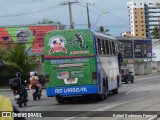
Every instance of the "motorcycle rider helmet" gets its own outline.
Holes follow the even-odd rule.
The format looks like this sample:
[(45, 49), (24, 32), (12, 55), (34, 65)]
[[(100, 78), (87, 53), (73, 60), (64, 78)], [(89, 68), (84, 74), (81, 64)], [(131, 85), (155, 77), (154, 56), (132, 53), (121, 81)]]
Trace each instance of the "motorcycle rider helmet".
[(34, 71), (36, 77), (38, 74), (38, 72), (36, 71)]
[(35, 74), (32, 70), (30, 73), (30, 76), (34, 76)]
[(16, 77), (21, 77), (21, 74), (18, 72), (15, 73)]

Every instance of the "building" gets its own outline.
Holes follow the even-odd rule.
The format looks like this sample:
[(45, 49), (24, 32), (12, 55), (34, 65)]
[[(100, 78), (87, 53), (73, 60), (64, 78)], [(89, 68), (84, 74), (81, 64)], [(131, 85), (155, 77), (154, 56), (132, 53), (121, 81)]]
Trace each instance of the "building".
[(129, 38), (131, 37), (131, 31), (125, 31), (127, 32), (122, 32), (121, 35), (122, 37)]
[(151, 33), (156, 26), (159, 27), (160, 25), (160, 0), (139, 0), (135, 1), (131, 1), (127, 3), (128, 10), (129, 14), (129, 19), (131, 34), (131, 36), (138, 38), (145, 39), (150, 39)]

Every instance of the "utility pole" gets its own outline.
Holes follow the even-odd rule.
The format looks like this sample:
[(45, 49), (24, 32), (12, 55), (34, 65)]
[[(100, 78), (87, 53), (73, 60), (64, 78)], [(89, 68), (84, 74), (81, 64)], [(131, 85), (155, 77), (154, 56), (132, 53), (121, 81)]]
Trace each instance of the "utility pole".
[(87, 9), (87, 14), (88, 24), (88, 28), (92, 27), (91, 26), (91, 24), (89, 14), (89, 6), (94, 6), (94, 4), (88, 3), (86, 3)]
[(61, 2), (60, 6), (61, 5), (68, 5), (69, 6), (69, 10), (70, 24), (70, 29), (74, 29), (73, 20), (72, 16), (72, 12), (71, 5), (75, 3), (79, 3), (78, 2), (77, 0), (72, 2), (70, 1)]
[(89, 3), (87, 3), (87, 13), (88, 23), (88, 27), (89, 29), (91, 25), (90, 24), (89, 12), (89, 8), (88, 7)]
[[(85, 7), (87, 8), (87, 16), (88, 24), (88, 28), (92, 27), (91, 26), (90, 18), (89, 13), (89, 6), (94, 6), (96, 4), (92, 3), (86, 3)], [(82, 6), (83, 6), (83, 5), (82, 4)]]

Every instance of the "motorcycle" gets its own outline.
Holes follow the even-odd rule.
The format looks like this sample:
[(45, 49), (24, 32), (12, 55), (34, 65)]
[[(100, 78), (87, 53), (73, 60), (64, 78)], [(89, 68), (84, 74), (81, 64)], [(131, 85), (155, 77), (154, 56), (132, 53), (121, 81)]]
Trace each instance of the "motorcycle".
[(17, 90), (13, 90), (15, 100), (16, 100), (18, 105), (20, 106), (18, 107), (22, 107), (22, 104), (24, 104), (24, 106), (27, 106), (27, 99), (23, 91), (21, 90), (15, 89)]
[(19, 107), (22, 107), (22, 104), (24, 104), (24, 106), (27, 106), (27, 99), (28, 101), (27, 96), (25, 92), (25, 87), (24, 87), (26, 84), (26, 79), (24, 82), (23, 80), (20, 86), (19, 82), (19, 78), (17, 77), (15, 78), (13, 78), (9, 80), (9, 84), (11, 88), (13, 91), (14, 97), (17, 102), (17, 105), (18, 103)]
[(33, 87), (31, 88), (32, 92), (32, 95), (34, 100), (36, 101), (38, 97), (39, 101), (40, 100), (42, 95), (42, 88), (39, 94), (38, 89), (38, 87)]

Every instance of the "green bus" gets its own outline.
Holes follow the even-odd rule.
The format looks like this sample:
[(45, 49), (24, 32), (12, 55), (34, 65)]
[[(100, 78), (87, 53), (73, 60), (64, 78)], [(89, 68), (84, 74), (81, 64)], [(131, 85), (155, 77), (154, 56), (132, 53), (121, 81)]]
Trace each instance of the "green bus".
[(102, 100), (106, 99), (109, 92), (118, 93), (118, 89), (121, 85), (121, 80), (119, 76), (119, 62), (118, 58), (117, 39), (114, 37), (95, 32), (89, 29), (83, 30), (79, 29), (77, 30), (60, 30), (48, 32), (45, 37), (44, 44), (44, 70), (46, 86), (46, 92), (48, 97), (56, 97), (57, 102), (63, 102), (67, 98), (71, 98), (81, 96), (96, 95)]

